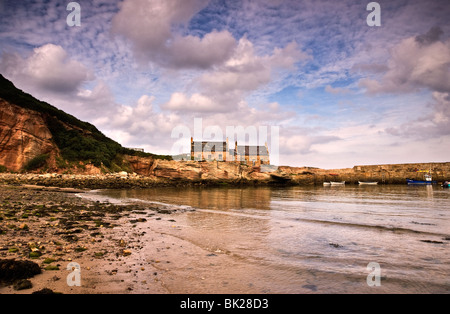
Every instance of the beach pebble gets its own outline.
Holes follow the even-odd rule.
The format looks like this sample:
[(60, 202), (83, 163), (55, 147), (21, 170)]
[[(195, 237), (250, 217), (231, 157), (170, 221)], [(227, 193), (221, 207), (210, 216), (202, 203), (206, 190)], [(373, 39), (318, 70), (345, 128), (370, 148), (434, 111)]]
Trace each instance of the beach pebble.
[(32, 288), (32, 284), (30, 280), (25, 279), (21, 279), (17, 281), (16, 281), (13, 286), (14, 290), (21, 290), (28, 289)]
[(29, 230), (29, 228), (27, 224), (24, 223), (20, 225), (19, 228), (19, 229), (24, 230)]
[(309, 284), (301, 286), (306, 289), (308, 289), (315, 292), (316, 290), (317, 292), (317, 286), (312, 284)]

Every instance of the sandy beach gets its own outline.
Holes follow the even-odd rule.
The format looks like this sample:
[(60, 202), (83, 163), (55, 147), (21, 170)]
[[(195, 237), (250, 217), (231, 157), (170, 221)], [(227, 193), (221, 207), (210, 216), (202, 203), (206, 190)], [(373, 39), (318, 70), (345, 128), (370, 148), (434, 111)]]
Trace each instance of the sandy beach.
[[(10, 273), (12, 278), (5, 279), (5, 270), (0, 270), (0, 293), (13, 293), (26, 294), (42, 291), (70, 294), (137, 293), (250, 293), (259, 291), (256, 285), (251, 283), (252, 274), (247, 267), (218, 248), (200, 246), (176, 236), (176, 231), (183, 232), (182, 227), (177, 225), (177, 215), (184, 215), (183, 210), (176, 210), (154, 205), (134, 203), (124, 204), (112, 204), (108, 202), (99, 202), (80, 197), (81, 190), (53, 188), (34, 186), (0, 186), (0, 263), (8, 260), (21, 261), (31, 261), (39, 266), (41, 273), (31, 277), (20, 287), (20, 280)], [(69, 264), (74, 262), (80, 265), (80, 286), (74, 285), (76, 279)], [(233, 268), (233, 276), (228, 272)]]

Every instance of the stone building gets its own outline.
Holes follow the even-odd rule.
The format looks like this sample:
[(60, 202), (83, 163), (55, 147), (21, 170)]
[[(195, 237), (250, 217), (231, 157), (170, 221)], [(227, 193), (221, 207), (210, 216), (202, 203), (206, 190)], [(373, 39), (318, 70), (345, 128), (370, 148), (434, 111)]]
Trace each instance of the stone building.
[(263, 146), (246, 146), (248, 145), (239, 146), (236, 141), (235, 148), (235, 160), (239, 162), (244, 162), (249, 165), (255, 166), (259, 166), (263, 164), (270, 164), (269, 152), (268, 150), (267, 143)]
[(253, 166), (259, 166), (263, 164), (270, 164), (269, 152), (268, 150), (267, 143), (263, 146), (238, 145), (237, 140), (235, 143), (235, 149), (229, 149), (228, 138), (225, 142), (198, 141), (194, 141), (191, 136), (191, 159), (198, 161), (215, 161), (238, 162)]
[(228, 139), (224, 142), (214, 142), (208, 141), (194, 142), (191, 136), (191, 159), (198, 161), (225, 161), (229, 158)]

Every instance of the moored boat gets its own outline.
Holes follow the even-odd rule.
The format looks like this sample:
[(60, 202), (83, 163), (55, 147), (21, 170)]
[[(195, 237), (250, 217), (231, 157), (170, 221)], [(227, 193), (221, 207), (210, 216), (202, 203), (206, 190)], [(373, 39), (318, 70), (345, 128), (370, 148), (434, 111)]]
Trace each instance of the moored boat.
[(378, 183), (378, 181), (358, 181), (359, 185), (377, 185)]
[(345, 181), (338, 182), (334, 181), (332, 181), (329, 183), (333, 186), (338, 185), (345, 185)]
[(437, 184), (437, 181), (433, 181), (432, 178), (433, 177), (429, 174), (425, 174), (424, 178), (426, 179), (424, 180), (419, 180), (407, 179), (407, 184), (410, 185), (422, 185)]
[(442, 187), (446, 188), (450, 188), (450, 182), (446, 181), (442, 184)]

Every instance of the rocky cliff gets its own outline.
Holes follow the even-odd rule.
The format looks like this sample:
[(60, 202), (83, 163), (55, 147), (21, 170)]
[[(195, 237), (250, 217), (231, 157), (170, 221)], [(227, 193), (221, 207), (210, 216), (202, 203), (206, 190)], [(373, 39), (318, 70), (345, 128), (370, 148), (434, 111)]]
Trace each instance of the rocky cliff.
[(124, 162), (122, 156), (129, 155), (134, 156), (138, 154), (151, 158), (167, 158), (167, 156), (160, 156), (132, 151), (123, 147), (118, 143), (102, 134), (94, 125), (81, 121), (75, 117), (68, 114), (49, 104), (39, 100), (17, 88), (8, 80), (0, 74), (0, 171), (33, 171), (91, 173), (128, 170), (130, 165)]
[(145, 157), (139, 157), (124, 155), (124, 163), (129, 163), (130, 170), (138, 175), (143, 176), (164, 179), (164, 183), (168, 180), (188, 182), (198, 183), (203, 182), (225, 182), (232, 183), (253, 181), (266, 182), (272, 181), (271, 173), (261, 171), (261, 168), (248, 166), (243, 164), (231, 162), (208, 162), (186, 161), (173, 161), (156, 159)]
[(41, 155), (48, 155), (48, 160), (54, 162), (55, 157), (59, 154), (59, 150), (52, 139), (52, 135), (46, 125), (41, 113), (29, 109), (25, 109), (10, 103), (0, 98), (0, 164), (12, 171), (19, 171), (34, 158)]

